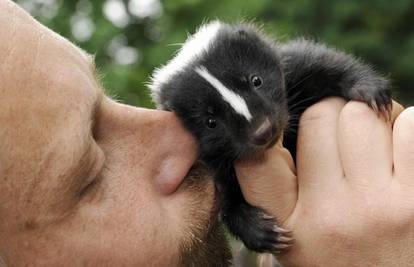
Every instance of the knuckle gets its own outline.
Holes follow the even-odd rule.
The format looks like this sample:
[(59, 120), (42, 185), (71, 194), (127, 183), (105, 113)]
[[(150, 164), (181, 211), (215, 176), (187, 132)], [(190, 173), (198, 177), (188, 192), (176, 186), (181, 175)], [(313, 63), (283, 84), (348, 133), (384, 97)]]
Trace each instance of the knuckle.
[(338, 219), (333, 219), (339, 216), (333, 216), (329, 218), (325, 218), (321, 220), (320, 224), (321, 230), (320, 235), (321, 233), (321, 239), (326, 241), (327, 243), (334, 244), (339, 244), (343, 245), (345, 243), (351, 242), (353, 239), (353, 232), (349, 224), (346, 223), (347, 219), (342, 221)]
[(344, 105), (344, 100), (340, 98), (327, 98), (307, 108), (301, 117), (300, 121), (300, 125), (310, 123), (326, 120), (326, 118), (333, 117), (337, 118), (336, 117), (339, 112), (340, 108)]
[[(410, 107), (403, 111), (397, 118), (394, 124), (394, 128), (393, 129), (395, 140), (398, 145), (397, 151), (404, 154), (407, 161), (413, 157), (407, 155), (412, 155), (414, 152), (414, 107)], [(407, 167), (411, 165), (406, 165)]]
[(376, 118), (376, 114), (375, 113), (366, 103), (357, 101), (351, 101), (346, 104), (345, 105), (342, 110), (340, 116), (342, 120), (347, 121), (353, 121), (356, 119), (362, 120), (370, 118)]
[(410, 107), (402, 111), (402, 112), (397, 118), (395, 122), (394, 127), (398, 128), (400, 132), (401, 131), (402, 131), (406, 133), (413, 134), (414, 132), (414, 107)]

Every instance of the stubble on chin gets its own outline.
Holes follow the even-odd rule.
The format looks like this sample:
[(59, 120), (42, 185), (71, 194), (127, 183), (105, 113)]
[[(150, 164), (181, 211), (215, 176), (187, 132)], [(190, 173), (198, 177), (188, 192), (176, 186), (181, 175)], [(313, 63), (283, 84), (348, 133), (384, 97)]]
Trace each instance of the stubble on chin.
[[(192, 195), (190, 198), (190, 202), (186, 208), (188, 208), (187, 216), (184, 218), (185, 228), (184, 239), (180, 244), (179, 266), (186, 267), (206, 267), (210, 266), (223, 267), (232, 266), (232, 256), (229, 244), (225, 234), (224, 228), (217, 216), (214, 216), (214, 188), (211, 187), (212, 174), (204, 164), (200, 163), (196, 163), (192, 168), (182, 184), (181, 189)], [(212, 202), (206, 205), (206, 201)]]

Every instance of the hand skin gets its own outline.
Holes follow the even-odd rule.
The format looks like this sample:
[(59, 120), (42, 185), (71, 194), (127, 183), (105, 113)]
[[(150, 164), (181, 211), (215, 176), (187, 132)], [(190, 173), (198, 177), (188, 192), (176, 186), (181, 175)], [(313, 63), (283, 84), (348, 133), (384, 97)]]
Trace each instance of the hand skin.
[(94, 73), (93, 58), (65, 39), (41, 25), (11, 1), (0, 0), (0, 229), (0, 266), (185, 266), (192, 263), (200, 267), (204, 261), (226, 262), (228, 255), (224, 234), (218, 227), (214, 206), (214, 186), (210, 175), (200, 166), (186, 176), (197, 156), (196, 142), (172, 113), (123, 105), (105, 96)]
[(393, 113), (394, 125), (377, 116), (366, 104), (358, 102), (349, 102), (336, 98), (329, 98), (309, 108), (301, 118), (298, 136), (297, 170), (295, 170), (290, 154), (280, 146), (276, 146), (260, 160), (239, 163), (236, 168), (244, 195), (249, 202), (267, 209), (287, 228), (293, 231), (294, 244), (289, 251), (277, 258), (286, 266), (414, 266), (414, 108), (409, 108), (403, 111), (400, 105), (393, 103)]

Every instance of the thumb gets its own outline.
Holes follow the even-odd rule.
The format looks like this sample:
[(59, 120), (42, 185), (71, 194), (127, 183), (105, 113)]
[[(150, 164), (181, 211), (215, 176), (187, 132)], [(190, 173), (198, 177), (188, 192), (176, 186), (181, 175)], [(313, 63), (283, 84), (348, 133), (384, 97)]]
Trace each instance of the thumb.
[(296, 204), (297, 198), (297, 178), (293, 160), (291, 155), (287, 149), (282, 146), (281, 139), (277, 144), (260, 155), (255, 157), (236, 162), (235, 168), (241, 189), (246, 200), (250, 204), (261, 208), (265, 210), (271, 215), (276, 217), (279, 223), (286, 221), (292, 212)]

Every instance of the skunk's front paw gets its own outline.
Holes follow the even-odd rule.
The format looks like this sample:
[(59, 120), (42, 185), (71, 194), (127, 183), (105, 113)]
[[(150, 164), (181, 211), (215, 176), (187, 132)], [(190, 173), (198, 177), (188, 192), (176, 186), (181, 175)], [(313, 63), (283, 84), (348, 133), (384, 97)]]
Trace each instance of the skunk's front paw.
[(347, 97), (352, 100), (362, 101), (364, 102), (375, 111), (383, 115), (388, 119), (392, 118), (391, 117), (391, 107), (392, 102), (390, 86), (388, 81), (384, 79), (373, 79), (370, 83), (364, 84), (358, 84), (351, 88), (347, 94)]
[(226, 218), (223, 218), (227, 224), (231, 232), (240, 238), (247, 248), (256, 252), (278, 254), (285, 251), (292, 246), (293, 242), (291, 231), (283, 229), (277, 225), (276, 220), (261, 209), (250, 205), (246, 203), (242, 203), (236, 207), (230, 216)]

